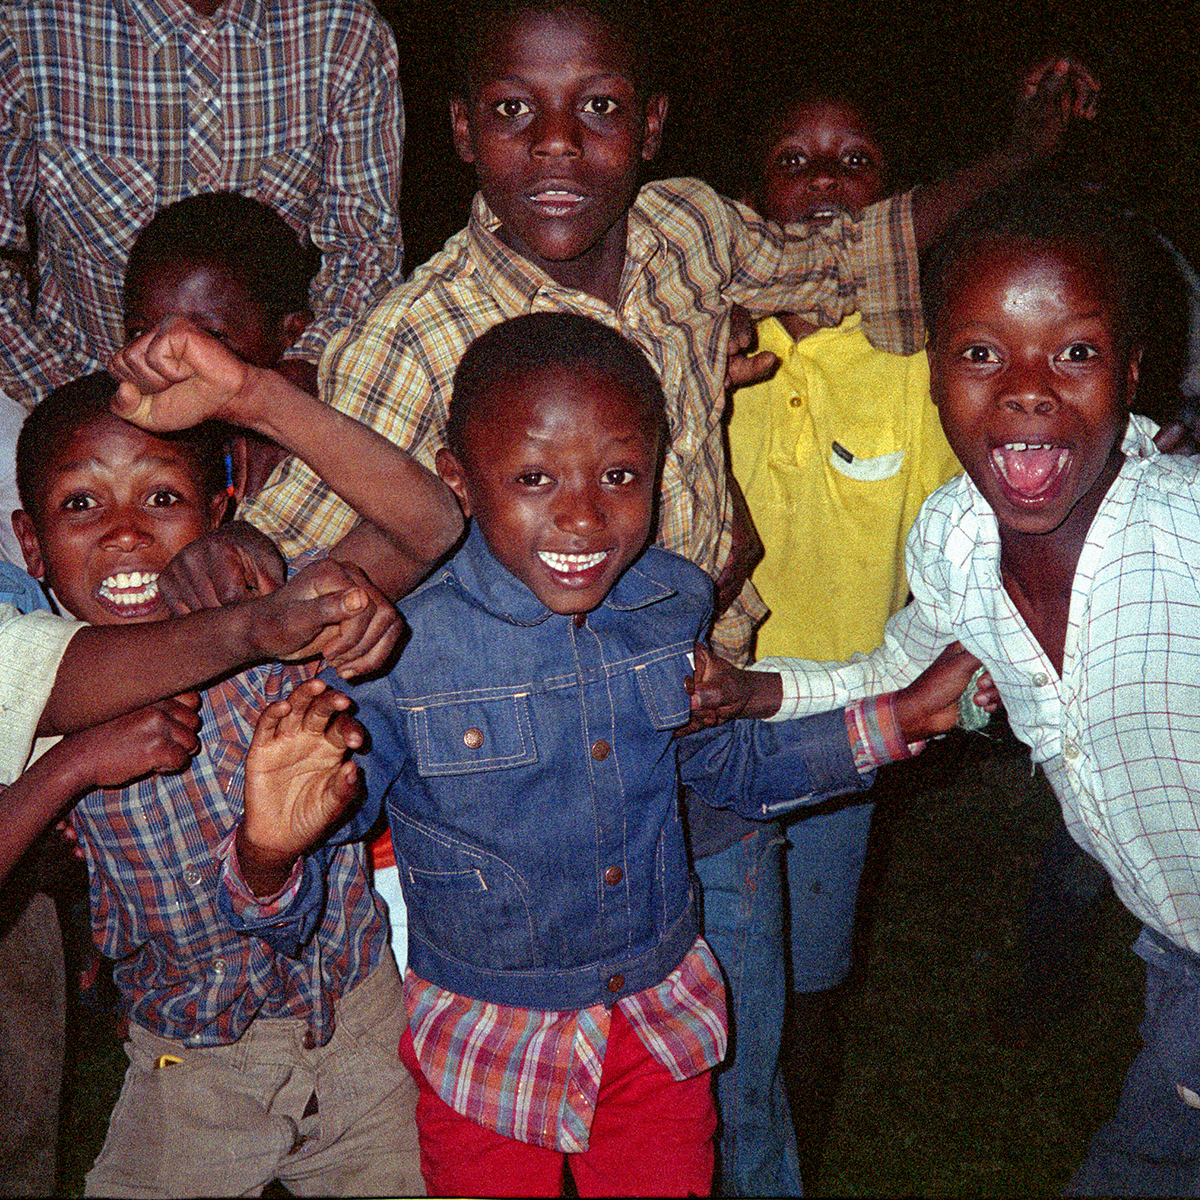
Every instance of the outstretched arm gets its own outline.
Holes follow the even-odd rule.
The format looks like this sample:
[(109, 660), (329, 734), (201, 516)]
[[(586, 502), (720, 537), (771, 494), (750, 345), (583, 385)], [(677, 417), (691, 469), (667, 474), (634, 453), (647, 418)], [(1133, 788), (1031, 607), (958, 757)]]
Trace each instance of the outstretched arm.
[(362, 516), (375, 523), (409, 559), (428, 568), (452, 545), (462, 530), (462, 516), (453, 495), (437, 476), (379, 434), (296, 387), (278, 373), (248, 366), (188, 321), (175, 318), (117, 352), (109, 365), (123, 381), (113, 407), (116, 414), (153, 431), (181, 430), (211, 417), (247, 427), (272, 439), (301, 458)]
[(1037, 64), (1025, 74), (1018, 91), (1016, 117), (1011, 135), (1003, 146), (948, 178), (912, 193), (912, 220), (919, 252), (926, 249), (961, 211), (995, 187), (1009, 181), (1057, 152), (1072, 121), (1094, 119), (1100, 86), (1082, 64), (1068, 57), (1057, 57)]
[(358, 794), (358, 768), (346, 755), (363, 744), (364, 730), (346, 712), (352, 702), (340, 692), (328, 689), (323, 680), (313, 679), (297, 687), (288, 698), (270, 704), (259, 718), (247, 757), (245, 772), (245, 811), (235, 839), (237, 859), (243, 879), (256, 896), (274, 895), (287, 881), (299, 857), (339, 820)]

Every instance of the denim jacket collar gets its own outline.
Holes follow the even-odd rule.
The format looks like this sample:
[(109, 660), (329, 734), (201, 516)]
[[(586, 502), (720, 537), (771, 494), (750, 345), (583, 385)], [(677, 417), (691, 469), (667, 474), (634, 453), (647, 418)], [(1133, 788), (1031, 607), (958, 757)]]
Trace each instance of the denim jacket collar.
[[(462, 550), (446, 565), (436, 578), (452, 580), (465, 594), (487, 612), (513, 625), (536, 626), (555, 615), (518, 579), (492, 555), (476, 525), (472, 523)], [(677, 594), (677, 590), (655, 579), (639, 569), (640, 558), (625, 570), (601, 605), (619, 611), (633, 611), (660, 602)]]

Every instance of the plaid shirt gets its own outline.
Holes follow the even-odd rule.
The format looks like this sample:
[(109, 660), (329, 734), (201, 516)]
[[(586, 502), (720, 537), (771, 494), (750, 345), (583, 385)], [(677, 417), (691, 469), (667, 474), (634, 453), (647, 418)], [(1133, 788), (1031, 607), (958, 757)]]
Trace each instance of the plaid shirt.
[[(409, 969), (403, 988), (417, 1059), (432, 1087), (447, 1104), (480, 1125), (521, 1141), (569, 1153), (586, 1151), (599, 1090), (611, 1013), (603, 1004), (561, 1013), (506, 1006), (466, 997), (425, 981)], [(725, 1057), (727, 1021), (725, 992), (719, 971), (708, 945), (700, 937), (680, 964), (660, 983), (617, 1002), (654, 1058), (679, 1081), (720, 1064)], [(920, 748), (904, 745), (891, 694), (849, 703), (845, 711), (846, 728), (857, 770), (866, 774), (887, 763), (906, 758)]]
[[(715, 577), (730, 555), (732, 511), (726, 481), (722, 425), (730, 305), (736, 301), (757, 312), (802, 311), (823, 324), (835, 324), (857, 307), (874, 342), (910, 354), (923, 345), (909, 200), (905, 197), (869, 208), (861, 225), (843, 218), (826, 228), (774, 227), (695, 180), (676, 179), (644, 186), (629, 212), (626, 256), (617, 311), (591, 296), (559, 285), (496, 238), (497, 220), (477, 195), (469, 225), (405, 284), (335, 338), (322, 362), (323, 389), (333, 405), (373, 428), (432, 468), (444, 435), (453, 372), (470, 341), (499, 322), (532, 311), (567, 311), (597, 318), (639, 344), (659, 373), (667, 399), (671, 439), (663, 475), (658, 543), (688, 558)], [(277, 540), (286, 556), (339, 539), (353, 524), (355, 514), (308, 468), (293, 458), (245, 509), (244, 515)], [(735, 657), (748, 647), (752, 624), (766, 612), (749, 584), (714, 636), (719, 649)]]
[(1127, 459), (1090, 526), (1073, 581), (1061, 679), (1016, 608), (1001, 580), (999, 535), (994, 514), (965, 474), (933, 494), (922, 510), (908, 541), (908, 569), (915, 602), (889, 621), (884, 647), (854, 663), (842, 665), (763, 659), (760, 669), (784, 669), (784, 716), (822, 710), (857, 693), (899, 685), (915, 677), (946, 643), (958, 637), (989, 669), (1005, 703), (1013, 730), (1045, 767), (1074, 838), (1104, 864), (1123, 903), (1148, 926), (1195, 953), (1200, 951), (1200, 578), (1200, 461), (1160, 456), (1152, 443), (1153, 424), (1135, 415), (1122, 444)]
[(232, 189), (266, 202), (321, 249), (324, 260), (311, 292), (316, 319), (289, 354), (316, 361), (331, 335), (401, 279), (401, 240), (396, 204), (401, 166), (402, 120), (395, 42), (389, 29), (365, 0), (226, 0), (211, 19), (199, 15), (182, 0), (28, 0), (0, 6), (0, 247), (26, 250), (25, 210), (31, 203), (37, 220), (39, 295), (35, 319), (18, 264), (0, 261), (0, 389), (30, 405), (55, 386), (101, 367), (124, 341), (122, 287), (128, 252), (137, 233), (161, 207), (197, 192)]
[[(365, 847), (357, 842), (330, 848), (314, 866), (327, 874), (318, 926), (292, 954), (275, 949), (266, 938), (238, 931), (222, 911), (224, 905), (250, 921), (269, 916), (271, 904), (253, 901), (231, 865), (232, 834), (241, 819), (245, 756), (260, 712), (314, 672), (310, 667), (256, 667), (208, 689), (202, 703), (202, 749), (184, 772), (148, 779), (123, 789), (103, 789), (81, 799), (72, 815), (88, 859), (94, 940), (103, 954), (118, 960), (113, 976), (135, 1023), (162, 1037), (198, 1046), (232, 1043), (258, 1018), (293, 1017), (308, 1021), (314, 1045), (324, 1045), (332, 1034), (333, 1004), (365, 979), (386, 947), (386, 931), (368, 882)], [(273, 899), (281, 909), (289, 904), (295, 886)]]

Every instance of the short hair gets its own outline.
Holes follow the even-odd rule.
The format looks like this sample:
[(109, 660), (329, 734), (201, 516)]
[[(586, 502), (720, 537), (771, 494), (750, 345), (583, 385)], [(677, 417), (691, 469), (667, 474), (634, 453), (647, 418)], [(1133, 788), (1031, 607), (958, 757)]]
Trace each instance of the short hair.
[(128, 307), (132, 288), (145, 279), (147, 272), (162, 263), (188, 259), (221, 267), (244, 284), (251, 300), (262, 307), (272, 321), (307, 309), (309, 288), (320, 258), (312, 245), (303, 245), (298, 235), (274, 209), (251, 197), (228, 191), (196, 194), (162, 208), (139, 233), (130, 252), (125, 275), (125, 299)]
[(566, 11), (575, 11), (591, 17), (606, 28), (620, 34), (628, 47), (633, 65), (635, 88), (639, 96), (646, 96), (660, 88), (661, 40), (658, 17), (651, 0), (470, 0), (457, 8), (454, 30), (454, 71), (453, 93), (467, 99), (473, 94), (476, 68), (486, 38), (497, 29), (522, 14), (551, 14)]
[(455, 373), (447, 427), (447, 439), (450, 449), (461, 458), (466, 445), (466, 434), (479, 402), (489, 396), (494, 388), (551, 367), (589, 370), (623, 386), (642, 407), (649, 427), (663, 440), (667, 429), (664, 395), (659, 378), (643, 352), (621, 334), (594, 319), (574, 314), (557, 312), (528, 314), (498, 324), (477, 338), (467, 349)]
[[(19, 433), (16, 449), (16, 471), (18, 494), (22, 508), (37, 523), (40, 503), (44, 498), (47, 488), (46, 467), (58, 449), (76, 431), (106, 416), (119, 420), (110, 411), (110, 403), (118, 388), (117, 380), (101, 370), (55, 388), (26, 418)], [(214, 422), (205, 422), (188, 430), (171, 433), (156, 433), (154, 437), (178, 445), (192, 462), (196, 479), (206, 497), (217, 496), (225, 487), (224, 427)]]
[(1034, 174), (992, 191), (961, 214), (928, 252), (921, 266), (922, 307), (930, 339), (935, 336), (942, 313), (955, 283), (958, 267), (985, 243), (1011, 239), (1033, 243), (1056, 243), (1086, 248), (1090, 261), (1102, 256), (1109, 271), (1116, 307), (1114, 322), (1118, 345), (1125, 349), (1142, 343), (1147, 333), (1147, 282), (1145, 262), (1145, 228), (1132, 213), (1113, 207), (1099, 196), (1061, 182), (1054, 177)]

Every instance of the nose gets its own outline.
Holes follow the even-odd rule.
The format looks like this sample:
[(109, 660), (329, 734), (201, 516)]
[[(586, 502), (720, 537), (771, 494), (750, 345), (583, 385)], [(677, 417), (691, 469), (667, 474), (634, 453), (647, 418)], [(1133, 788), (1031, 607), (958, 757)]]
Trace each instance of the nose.
[(535, 118), (533, 134), (532, 152), (536, 157), (546, 158), (577, 157), (580, 152), (579, 126), (574, 109), (542, 109)]
[(840, 163), (836, 159), (820, 158), (810, 161), (807, 183), (809, 190), (822, 193), (834, 190), (840, 185), (841, 177)]
[(1046, 362), (1012, 363), (1004, 377), (999, 399), (1003, 406), (1011, 411), (1028, 415), (1049, 416), (1058, 409), (1060, 403), (1051, 369)]
[(136, 549), (152, 542), (153, 535), (148, 526), (146, 516), (140, 505), (133, 504), (117, 506), (112, 512), (103, 539), (103, 545), (125, 551)]
[(555, 516), (556, 527), (564, 533), (583, 535), (591, 534), (603, 528), (605, 524), (604, 507), (598, 490), (587, 483), (578, 486), (561, 489)]

